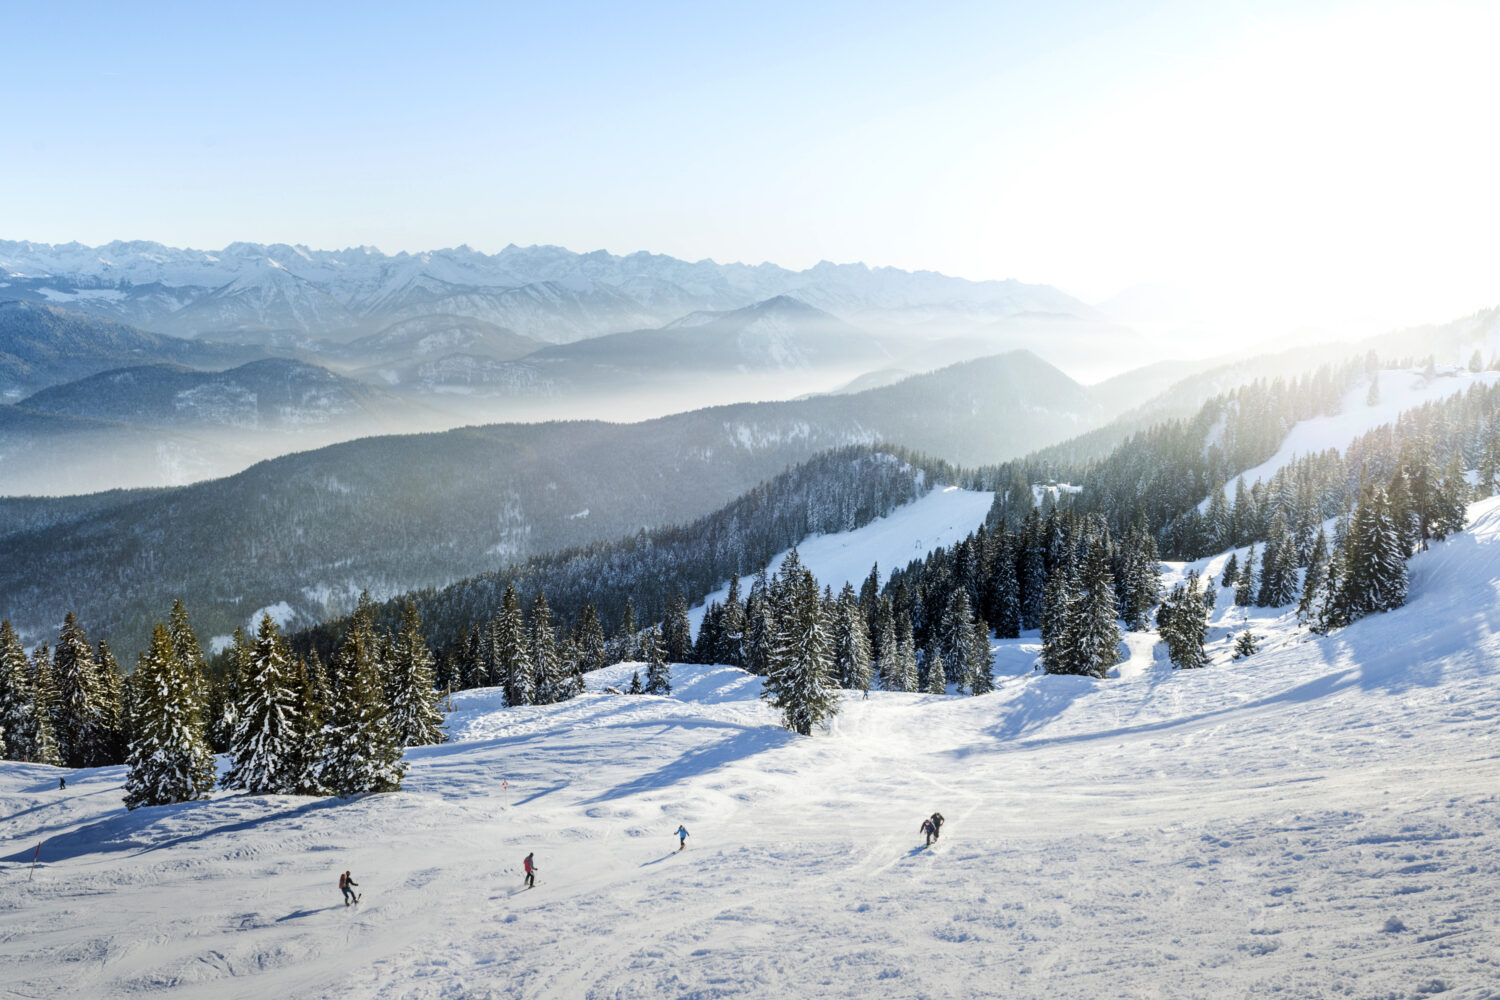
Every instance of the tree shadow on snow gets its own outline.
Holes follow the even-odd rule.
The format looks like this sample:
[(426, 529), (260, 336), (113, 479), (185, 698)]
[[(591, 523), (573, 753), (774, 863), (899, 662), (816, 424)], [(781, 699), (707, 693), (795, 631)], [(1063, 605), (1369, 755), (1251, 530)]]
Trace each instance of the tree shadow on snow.
[[(199, 813), (211, 814), (223, 810), (224, 806), (244, 802), (244, 796), (198, 801), (116, 812), (62, 834), (42, 837), (44, 860), (51, 863), (92, 855), (124, 853), (142, 854), (257, 828), (269, 822), (290, 819), (346, 804), (356, 800), (336, 798), (312, 798), (291, 808), (272, 812), (259, 812), (234, 822), (224, 823), (159, 840), (152, 840), (152, 827), (162, 820), (184, 821)], [(0, 861), (18, 862), (31, 860), (30, 852), (23, 850), (16, 854), (0, 857)]]
[(727, 737), (708, 745), (691, 748), (674, 761), (655, 770), (602, 792), (584, 804), (595, 804), (609, 801), (617, 797), (654, 790), (707, 773), (725, 765), (786, 745), (796, 738), (788, 730), (765, 726), (748, 726), (709, 720), (659, 721), (628, 723), (622, 725), (659, 730), (659, 734), (675, 729), (715, 728), (733, 731)]

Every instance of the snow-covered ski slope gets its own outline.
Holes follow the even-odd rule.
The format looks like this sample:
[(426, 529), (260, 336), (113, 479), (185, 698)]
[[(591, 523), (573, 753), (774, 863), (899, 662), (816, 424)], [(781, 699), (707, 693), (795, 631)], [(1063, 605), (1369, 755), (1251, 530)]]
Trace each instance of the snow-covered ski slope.
[[(1383, 425), (1392, 424), (1404, 413), (1430, 403), (1438, 403), (1467, 391), (1475, 385), (1492, 385), (1500, 380), (1500, 371), (1469, 372), (1466, 368), (1437, 368), (1437, 375), (1429, 380), (1420, 369), (1379, 371), (1374, 377), (1378, 382), (1378, 402), (1368, 403), (1370, 382), (1366, 381), (1347, 392), (1337, 414), (1304, 420), (1293, 426), (1274, 455), (1265, 462), (1241, 473), (1246, 485), (1268, 480), (1298, 457), (1333, 449), (1343, 452), (1356, 438)], [(1224, 487), (1225, 499), (1233, 500), (1236, 480), (1232, 478)], [(1206, 510), (1209, 501), (1205, 498), (1199, 510)]]
[[(885, 694), (848, 698), (831, 731), (802, 739), (777, 728), (754, 679), (729, 668), (677, 667), (672, 698), (588, 695), (558, 706), (505, 710), (488, 689), (455, 696), (450, 744), (412, 752), (406, 791), (345, 801), (222, 794), (208, 802), (124, 812), (119, 767), (71, 773), (63, 792), (51, 767), (0, 764), (0, 994), (29, 997), (721, 998), (726, 997), (1110, 997), (1500, 997), (1500, 739), (1500, 499), (1474, 506), (1472, 529), (1412, 560), (1411, 604), (1319, 640), (1264, 610), (1254, 622), (1267, 651), (1233, 665), (1223, 650), (1207, 670), (1173, 672), (1148, 634), (1130, 636), (1131, 659), (1104, 682), (1033, 674), (1035, 636), (998, 644), (999, 691), (981, 698)], [(918, 824), (936, 808), (949, 819), (939, 845), (923, 851)], [(364, 901), (345, 909), (336, 879), (350, 868)], [(536, 889), (521, 889), (520, 860), (534, 850), (540, 873)], [(1220, 649), (1244, 612), (1221, 608), (1215, 640)], [(593, 674), (591, 688), (628, 680), (630, 664)], [(675, 852), (678, 823), (690, 830), (687, 851)], [(28, 883), (28, 865), (40, 840), (42, 862)]]
[[(836, 595), (846, 582), (858, 589), (877, 563), (883, 583), (894, 568), (904, 568), (910, 561), (924, 558), (931, 550), (960, 542), (982, 524), (993, 502), (993, 492), (966, 490), (950, 486), (935, 488), (913, 502), (852, 531), (807, 537), (798, 546), (798, 557), (822, 585), (831, 587)], [(701, 623), (708, 604), (728, 598), (728, 583), (690, 610), (689, 616), (695, 631)], [(768, 564), (767, 573), (774, 575), (790, 550), (779, 553)], [(754, 572), (740, 578), (742, 601), (755, 578)]]

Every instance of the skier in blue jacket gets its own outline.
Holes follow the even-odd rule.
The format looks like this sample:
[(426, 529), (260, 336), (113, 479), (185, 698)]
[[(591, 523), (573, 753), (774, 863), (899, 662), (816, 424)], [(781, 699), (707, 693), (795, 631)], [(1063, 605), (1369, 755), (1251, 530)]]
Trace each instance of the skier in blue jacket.
[(680, 841), (679, 852), (685, 848), (685, 841), (689, 833), (681, 823), (675, 833), (675, 835), (679, 837)]

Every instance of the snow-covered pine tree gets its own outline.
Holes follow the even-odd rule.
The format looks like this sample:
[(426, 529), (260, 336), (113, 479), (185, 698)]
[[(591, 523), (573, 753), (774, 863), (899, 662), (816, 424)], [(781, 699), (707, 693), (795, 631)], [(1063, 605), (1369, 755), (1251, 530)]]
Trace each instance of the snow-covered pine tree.
[(123, 763), (127, 749), (128, 720), (124, 700), (124, 676), (106, 640), (102, 638), (98, 642), (96, 659), (101, 696), (100, 717), (102, 759), (110, 763)]
[(1118, 624), (1114, 582), (1105, 545), (1097, 544), (1092, 546), (1084, 566), (1080, 582), (1081, 592), (1072, 607), (1073, 612), (1064, 631), (1063, 641), (1070, 646), (1077, 672), (1097, 678), (1105, 677), (1109, 668), (1118, 662), (1121, 634)]
[(752, 588), (746, 604), (746, 621), (743, 646), (744, 668), (753, 674), (764, 677), (770, 675), (775, 653), (775, 634), (777, 626), (764, 588), (757, 585)]
[(840, 686), (847, 690), (867, 691), (870, 686), (871, 676), (869, 647), (870, 643), (865, 618), (852, 585), (847, 582), (841, 591), (835, 606), (834, 633), (834, 671)]
[(1272, 519), (1265, 550), (1266, 555), (1262, 565), (1261, 584), (1258, 596), (1258, 605), (1266, 607), (1281, 607), (1292, 603), (1297, 596), (1296, 551), (1284, 516), (1279, 511)]
[(6, 760), (32, 760), (35, 723), (33, 708), (33, 693), (27, 658), (19, 637), (8, 619), (0, 622), (0, 733), (4, 734), (0, 742), (0, 748)]
[(443, 742), (443, 717), (437, 706), (438, 694), (434, 686), (433, 660), (422, 631), (422, 623), (416, 604), (408, 599), (403, 606), (401, 628), (392, 644), (387, 689), (390, 724), (399, 744), (404, 747), (431, 745)]
[(1400, 532), (1391, 519), (1384, 491), (1375, 485), (1367, 488), (1355, 510), (1344, 549), (1341, 584), (1342, 596), (1341, 605), (1346, 609), (1350, 622), (1371, 613), (1391, 610), (1405, 603), (1408, 579)]
[(239, 688), (235, 730), (230, 745), (231, 766), (222, 783), (225, 788), (241, 788), (252, 794), (290, 794), (296, 791), (302, 775), (298, 754), (301, 724), (298, 714), (298, 679), (293, 676), (294, 668), (279, 628), (269, 614), (262, 614), (251, 659)]
[(1320, 608), (1319, 598), (1324, 592), (1328, 570), (1328, 546), (1325, 532), (1320, 528), (1314, 539), (1302, 585), (1302, 591), (1296, 613), (1298, 622), (1304, 625), (1318, 620)]
[(974, 615), (967, 591), (963, 586), (955, 586), (949, 594), (937, 632), (937, 659), (941, 663), (945, 684), (965, 684), (972, 637), (971, 633)]
[[(1038, 545), (1031, 543), (1029, 539), (1022, 546), (1018, 560), (1017, 576), (1020, 593), (1021, 613), (1021, 629), (1028, 630), (1040, 628), (1045, 609), (1045, 589), (1049, 579), (1042, 550)], [(1028, 525), (1037, 517), (1034, 509), (1028, 517)]]
[(368, 638), (362, 630), (351, 628), (340, 651), (339, 681), (330, 722), (323, 730), (324, 759), (319, 774), (319, 784), (331, 794), (345, 796), (368, 792), (398, 791), (406, 769), (402, 748), (388, 720), (379, 667), (365, 647)]
[(596, 608), (592, 603), (584, 604), (578, 620), (577, 632), (581, 670), (586, 673), (601, 669), (607, 665), (608, 660), (606, 643), (603, 630)]
[[(1219, 586), (1231, 588), (1236, 587), (1238, 582), (1239, 567), (1237, 553), (1231, 552), (1224, 566)], [(1213, 588), (1213, 583), (1210, 578), (1207, 582), (1207, 588)]]
[(790, 572), (783, 563), (783, 572), (777, 574), (782, 583), (782, 600), (770, 673), (763, 686), (762, 697), (782, 712), (784, 726), (801, 735), (810, 735), (814, 726), (821, 724), (837, 711), (838, 687), (831, 675), (832, 642), (817, 584), (811, 573), (797, 565)]
[(746, 610), (740, 595), (738, 571), (730, 576), (729, 589), (719, 617), (717, 641), (712, 650), (712, 662), (732, 666), (744, 666), (743, 646), (746, 623)]
[(668, 604), (667, 610), (661, 629), (662, 652), (667, 662), (684, 663), (693, 660), (692, 628), (689, 621), (687, 600), (680, 589), (675, 591)]
[(504, 692), (507, 706), (533, 705), (535, 699), (534, 675), (528, 647), (529, 643), (523, 613), (513, 584), (508, 584), (502, 599), (502, 606), (492, 625), (494, 656), (494, 669), (498, 676), (498, 681)]
[(208, 689), (207, 661), (191, 624), (183, 601), (175, 600), (168, 619), (167, 626), (175, 653), (183, 669), (185, 681), (188, 685), (190, 702), (198, 716), (200, 726), (206, 726), (209, 718), (208, 709), (209, 694)]
[(294, 667), (294, 682), (297, 688), (297, 713), (298, 729), (296, 745), (297, 778), (293, 792), (303, 795), (321, 795), (327, 793), (322, 784), (323, 759), (325, 755), (324, 732), (331, 708), (327, 682), (321, 662), (314, 651), (310, 660), (299, 657)]
[(572, 695), (571, 675), (565, 668), (558, 647), (551, 609), (543, 593), (538, 592), (531, 609), (530, 646), (529, 650), (533, 674), (533, 701), (537, 704), (550, 704), (565, 700)]
[(105, 704), (107, 694), (95, 654), (73, 612), (68, 611), (53, 656), (53, 676), (57, 694), (54, 722), (59, 751), (66, 766), (77, 768), (111, 763)]
[(1238, 660), (1254, 655), (1259, 649), (1254, 635), (1249, 629), (1245, 629), (1238, 637), (1233, 648), (1232, 658)]
[(887, 594), (877, 597), (877, 612), (876, 616), (878, 643), (874, 643), (881, 651), (873, 669), (881, 690), (903, 690), (897, 644), (897, 634), (892, 601)]
[(981, 618), (973, 623), (971, 629), (971, 639), (965, 666), (965, 685), (973, 696), (989, 693), (995, 689), (989, 627)]
[(989, 614), (995, 623), (996, 634), (1002, 638), (1018, 638), (1021, 626), (1021, 594), (1017, 566), (1014, 535), (1007, 531), (1000, 531), (991, 567)]
[(641, 654), (647, 664), (647, 672), (644, 690), (646, 694), (665, 696), (671, 694), (671, 682), (670, 667), (665, 657), (664, 644), (660, 627), (654, 626), (644, 633), (641, 642)]
[(1235, 582), (1235, 594), (1234, 601), (1237, 606), (1246, 608), (1252, 606), (1255, 595), (1255, 587), (1257, 578), (1256, 569), (1256, 553), (1254, 543), (1252, 543)]
[(909, 616), (901, 615), (897, 622), (896, 643), (896, 662), (892, 672), (894, 681), (891, 690), (917, 693), (919, 689), (919, 674)]
[(638, 632), (633, 599), (627, 598), (619, 629), (612, 644), (611, 655), (611, 662), (625, 662), (639, 660), (638, 641)]
[(938, 629), (934, 628), (929, 633), (929, 637), (922, 650), (922, 663), (921, 690), (927, 694), (943, 695), (947, 694), (946, 670), (941, 658)]
[(1042, 665), (1045, 672), (1051, 674), (1071, 674), (1080, 672), (1076, 669), (1076, 658), (1066, 636), (1074, 616), (1074, 605), (1080, 598), (1078, 581), (1073, 577), (1070, 566), (1063, 565), (1057, 568), (1048, 579), (1044, 594), (1043, 613), (1041, 617)]
[(188, 801), (204, 797), (214, 785), (214, 758), (205, 739), (197, 699), (202, 696), (194, 688), (166, 626), (158, 622), (154, 627), (150, 646), (139, 662), (134, 686), (140, 700), (135, 707), (135, 733), (128, 752), (124, 802), (128, 809)]
[(485, 629), (474, 623), (470, 623), (464, 638), (462, 657), (459, 667), (459, 686), (465, 690), (486, 686), (489, 682), (489, 672), (485, 654)]
[(644, 690), (638, 669), (632, 673), (632, 680), (627, 693), (634, 695), (644, 694)]
[(1189, 573), (1185, 581), (1176, 585), (1163, 601), (1157, 612), (1158, 633), (1167, 647), (1169, 657), (1174, 666), (1184, 669), (1200, 668), (1206, 665), (1207, 659), (1204, 649), (1204, 640), (1207, 631), (1208, 611), (1201, 598), (1197, 573)]
[(1143, 527), (1137, 526), (1126, 537), (1121, 558), (1122, 573), (1116, 585), (1121, 617), (1131, 631), (1140, 631), (1148, 628), (1151, 609), (1159, 602), (1161, 593), (1161, 575), (1158, 552), (1155, 542)]
[(699, 627), (693, 658), (696, 662), (705, 663), (717, 662), (716, 653), (723, 643), (722, 629), (723, 607), (718, 601), (709, 601)]

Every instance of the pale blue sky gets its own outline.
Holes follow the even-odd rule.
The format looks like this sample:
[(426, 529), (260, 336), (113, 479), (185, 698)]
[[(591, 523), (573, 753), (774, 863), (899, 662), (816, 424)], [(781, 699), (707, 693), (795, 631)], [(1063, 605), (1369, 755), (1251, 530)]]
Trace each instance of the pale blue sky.
[(585, 4), (11, 4), (4, 6), (6, 121), (0, 144), (0, 237), (58, 242), (141, 238), (211, 249), (237, 239), (416, 250), (465, 243), (490, 252), (514, 241), (806, 266), (822, 258), (1048, 282), (1095, 299), (1138, 281), (1227, 281), (1227, 294), (1300, 282), (1303, 295), (1392, 297), (1395, 281), (1422, 287), (1383, 307), (1394, 319), (1435, 318), (1500, 301), (1495, 252), (1473, 238), (1474, 226), (1500, 225), (1493, 188), (1494, 17), (1487, 6), (1270, 2), (1250, 3)]

